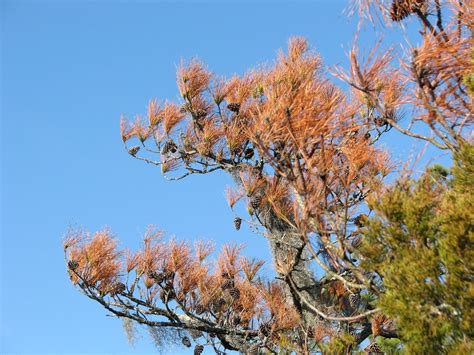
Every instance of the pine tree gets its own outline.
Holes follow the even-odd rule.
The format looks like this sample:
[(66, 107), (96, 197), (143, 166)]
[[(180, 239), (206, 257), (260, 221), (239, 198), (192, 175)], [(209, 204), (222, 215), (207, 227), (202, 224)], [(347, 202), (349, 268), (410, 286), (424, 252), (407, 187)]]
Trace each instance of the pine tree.
[[(236, 185), (226, 193), (231, 210), (240, 203), (248, 208), (250, 226), (258, 226), (268, 240), (276, 277), (261, 274), (262, 261), (243, 257), (241, 247), (225, 244), (213, 264), (208, 260), (213, 252), (211, 243), (190, 244), (168, 239), (157, 229), (146, 231), (141, 249), (135, 253), (120, 251), (109, 229), (90, 234), (71, 231), (64, 245), (70, 280), (86, 295), (117, 316), (153, 329), (175, 329), (185, 347), (195, 342), (194, 352), (200, 354), (208, 346), (218, 352), (226, 350), (309, 353), (314, 352), (340, 353), (400, 350), (415, 353), (472, 352), (472, 207), (473, 155), (469, 134), (473, 121), (472, 99), (469, 95), (474, 64), (471, 59), (474, 1), (399, 1), (357, 0), (360, 12), (370, 18), (372, 10), (379, 8), (387, 21), (402, 22), (409, 16), (420, 20), (421, 42), (397, 63), (393, 52), (375, 50), (364, 62), (356, 47), (349, 53), (350, 70), (337, 69), (330, 72), (347, 83), (348, 90), (329, 78), (320, 56), (309, 48), (305, 38), (291, 38), (286, 53), (281, 52), (273, 65), (227, 79), (218, 78), (197, 60), (181, 64), (176, 78), (181, 99), (178, 103), (150, 101), (147, 120), (121, 121), (121, 137), (130, 156), (157, 166), (169, 180), (179, 180), (194, 174), (208, 174), (219, 170), (231, 175)], [(440, 166), (432, 166), (420, 179), (406, 176), (387, 186), (385, 178), (392, 169), (389, 157), (377, 141), (393, 129), (452, 153), (454, 162), (452, 173)], [(243, 219), (236, 217), (233, 224), (238, 231)], [(408, 119), (401, 119), (408, 108), (414, 114)], [(426, 130), (415, 130), (421, 123)]]
[(363, 230), (364, 242), (360, 249), (366, 270), (372, 270), (383, 282), (384, 290), (377, 302), (384, 312), (395, 321), (407, 353), (472, 353), (474, 306), (473, 280), (474, 276), (474, 145), (466, 144), (454, 157), (452, 173), (438, 165), (433, 166), (418, 180), (408, 179), (400, 180), (379, 199), (370, 204), (376, 215)]

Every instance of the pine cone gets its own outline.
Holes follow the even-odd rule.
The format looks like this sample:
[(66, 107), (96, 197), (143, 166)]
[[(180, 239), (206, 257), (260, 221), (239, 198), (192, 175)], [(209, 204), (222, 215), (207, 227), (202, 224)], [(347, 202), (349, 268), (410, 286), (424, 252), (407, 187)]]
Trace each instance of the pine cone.
[(224, 271), (221, 273), (221, 276), (225, 279), (231, 279), (232, 277), (228, 272)]
[(365, 214), (361, 214), (354, 218), (354, 223), (357, 227), (361, 228), (362, 227), (366, 224), (368, 220), (368, 216)]
[(266, 337), (270, 334), (271, 330), (271, 328), (270, 324), (266, 323), (262, 323), (259, 327), (259, 332), (265, 337)]
[(422, 10), (425, 4), (425, 0), (394, 0), (391, 7), (390, 12), (390, 16), (393, 21), (397, 22), (401, 21), (407, 17), (412, 13)]
[(187, 103), (183, 104), (180, 108), (180, 113), (183, 113), (184, 114), (188, 112), (191, 108), (189, 103)]
[(234, 311), (238, 313), (239, 313), (243, 312), (244, 308), (241, 304), (234, 304), (233, 307)]
[(364, 353), (365, 352), (369, 354), (383, 354), (383, 352), (381, 350), (379, 345), (375, 342), (372, 343), (364, 349)]
[(149, 271), (147, 274), (148, 278), (155, 280), (155, 281), (160, 278), (160, 275), (155, 271)]
[(215, 303), (216, 307), (218, 308), (222, 307), (226, 305), (226, 300), (224, 298), (220, 298), (216, 300)]
[(254, 155), (254, 149), (250, 148), (247, 148), (244, 153), (244, 158), (247, 159), (251, 159)]
[(176, 298), (176, 292), (175, 294), (174, 290), (169, 290), (168, 293), (168, 300), (171, 300)]
[(232, 317), (232, 322), (233, 326), (237, 326), (240, 325), (241, 319), (242, 318), (238, 315), (234, 315), (233, 319)]
[(375, 117), (374, 122), (377, 127), (381, 127), (385, 125), (386, 123), (387, 125), (387, 122), (385, 118), (381, 117)]
[(349, 302), (351, 306), (351, 307), (356, 308), (358, 305), (360, 301), (360, 295), (358, 294), (350, 294), (349, 298)]
[(240, 291), (239, 289), (234, 287), (229, 290), (229, 293), (234, 300), (239, 299), (240, 297)]
[(78, 262), (74, 260), (70, 260), (69, 262), (68, 260), (68, 265), (69, 269), (73, 270), (73, 271), (77, 269), (79, 267), (79, 263)]
[(192, 346), (191, 342), (189, 338), (190, 337), (185, 336), (182, 338), (182, 342), (184, 346), (188, 347), (188, 348)]
[(197, 304), (195, 307), (195, 313), (199, 315), (203, 314), (205, 312), (206, 308), (201, 304)]
[(173, 140), (169, 139), (169, 140), (165, 142), (161, 151), (161, 154), (165, 155), (171, 152), (171, 153), (175, 154), (177, 150), (177, 146), (176, 144)]
[(175, 274), (173, 271), (167, 270), (168, 271), (164, 271), (163, 274), (164, 279), (169, 280), (167, 281), (171, 281), (174, 280)]
[(194, 349), (194, 355), (198, 355), (202, 354), (202, 353), (204, 350), (204, 346), (202, 345), (196, 345)]
[(173, 290), (174, 286), (174, 283), (172, 279), (168, 279), (165, 284), (164, 287), (164, 288), (169, 290)]
[(229, 103), (227, 107), (230, 111), (237, 113), (239, 112), (240, 108), (241, 105), (238, 103)]
[(406, 5), (406, 0), (394, 0), (391, 7), (390, 12), (390, 16), (392, 20), (392, 21), (397, 22), (401, 21), (411, 14)]
[(115, 286), (116, 292), (121, 293), (125, 292), (127, 287), (126, 286), (125, 284), (121, 282), (117, 282)]
[(167, 291), (163, 289), (161, 289), (160, 292), (160, 300), (164, 303), (166, 302), (167, 298)]
[(259, 354), (259, 350), (258, 346), (254, 345), (249, 348), (248, 349), (245, 353), (247, 355), (257, 355)]
[(361, 246), (362, 242), (362, 238), (361, 235), (356, 235), (351, 241), (350, 243), (352, 248), (357, 249)]
[(161, 289), (160, 292), (160, 298), (163, 303), (165, 303), (175, 298), (175, 292), (171, 289)]
[(163, 273), (157, 273), (156, 271), (152, 271), (148, 273), (148, 277), (152, 279), (157, 283), (162, 283), (166, 278), (165, 274)]
[(203, 333), (201, 331), (193, 329), (189, 329), (191, 330), (188, 330), (189, 335), (194, 339), (197, 339), (203, 336)]
[(133, 156), (135, 156), (137, 154), (140, 149), (140, 147), (138, 146), (134, 146), (128, 149), (128, 153)]
[(181, 303), (184, 303), (185, 299), (186, 301), (186, 296), (184, 292), (180, 291), (176, 294), (176, 300)]
[(242, 154), (243, 150), (244, 149), (240, 146), (235, 147), (232, 151), (232, 152), (234, 155), (238, 155)]
[(207, 112), (204, 110), (199, 110), (197, 111), (196, 111), (195, 115), (197, 120), (205, 118), (207, 116)]
[(259, 208), (261, 204), (262, 200), (262, 196), (258, 195), (252, 198), (250, 202), (252, 208), (255, 210)]
[(418, 10), (422, 11), (425, 6), (426, 0), (411, 0), (409, 1), (410, 5), (411, 11), (414, 12)]
[(227, 279), (222, 283), (221, 288), (223, 290), (232, 289), (234, 286), (234, 281), (231, 279)]
[(235, 228), (237, 231), (240, 230), (241, 224), (242, 223), (242, 219), (239, 217), (235, 217), (234, 220), (234, 224)]

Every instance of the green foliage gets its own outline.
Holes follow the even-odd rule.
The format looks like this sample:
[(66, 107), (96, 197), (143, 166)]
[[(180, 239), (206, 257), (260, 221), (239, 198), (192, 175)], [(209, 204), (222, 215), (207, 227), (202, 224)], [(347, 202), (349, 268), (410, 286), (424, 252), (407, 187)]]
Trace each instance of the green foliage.
[(381, 351), (385, 354), (398, 354), (401, 352), (402, 344), (400, 339), (394, 338), (389, 338), (377, 337), (376, 342), (377, 340), (377, 343), (380, 347)]
[(467, 88), (470, 95), (473, 96), (474, 96), (474, 73), (472, 73), (464, 77), (464, 82)]
[[(472, 72), (470, 73), (464, 77), (464, 83), (466, 86), (468, 91), (471, 96), (474, 96), (474, 72)], [(471, 60), (474, 64), (474, 50), (473, 53), (471, 57)]]
[(430, 168), (429, 169), (429, 173), (434, 176), (432, 177), (437, 180), (441, 178), (447, 178), (449, 174), (449, 170), (439, 164), (435, 164)]
[(397, 183), (369, 206), (377, 213), (362, 230), (365, 236), (360, 250), (364, 267), (380, 275), (384, 290), (377, 302), (385, 314), (395, 320), (406, 352), (411, 354), (468, 353), (472, 351), (474, 295), (473, 275), (474, 231), (473, 185), (474, 177), (474, 145), (466, 144), (454, 157), (454, 166), (450, 177), (447, 170), (438, 165), (431, 168), (418, 180), (406, 179)]
[(323, 354), (345, 354), (354, 344), (355, 338), (352, 334), (344, 333), (339, 336), (332, 338), (328, 343), (322, 346), (321, 345), (321, 349)]

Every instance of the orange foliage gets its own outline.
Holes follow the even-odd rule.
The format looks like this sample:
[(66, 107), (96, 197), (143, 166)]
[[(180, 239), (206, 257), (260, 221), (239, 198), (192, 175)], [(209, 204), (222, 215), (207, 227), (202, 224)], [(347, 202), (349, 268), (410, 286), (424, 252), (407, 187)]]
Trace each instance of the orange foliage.
[[(421, 45), (412, 48), (401, 57), (401, 64), (393, 62), (392, 50), (377, 56), (378, 48), (373, 49), (366, 62), (361, 63), (356, 48), (350, 52), (351, 67), (350, 74), (339, 72), (338, 76), (352, 85), (354, 96), (362, 107), (366, 108), (370, 111), (369, 118), (373, 119), (376, 126), (388, 124), (407, 135), (427, 141), (442, 149), (457, 150), (470, 131), (474, 120), (472, 116), (473, 106), (463, 84), (463, 78), (474, 70), (474, 64), (472, 60), (472, 32), (474, 20), (473, 1), (462, 1), (450, 0), (445, 3), (415, 0), (395, 0), (391, 1), (373, 0), (356, 0), (356, 4), (363, 13), (368, 14), (372, 5), (379, 8), (385, 16), (385, 20), (398, 22), (411, 15), (417, 17), (423, 27)], [(414, 112), (410, 123), (404, 127), (400, 125), (397, 113), (402, 107), (411, 108)], [(434, 136), (426, 136), (414, 130), (413, 124), (418, 121), (425, 122)], [(435, 17), (436, 21), (430, 21), (430, 16)], [(444, 17), (449, 20), (445, 24)]]
[[(87, 293), (97, 289), (103, 295), (127, 297), (135, 297), (136, 292), (152, 309), (159, 299), (165, 304), (176, 301), (178, 306), (189, 312), (199, 315), (209, 312), (219, 319), (229, 307), (238, 317), (240, 326), (251, 329), (251, 322), (268, 322), (268, 316), (274, 327), (273, 331), (291, 328), (299, 321), (297, 314), (285, 300), (281, 288), (274, 283), (266, 285), (255, 278), (264, 262), (254, 259), (250, 260), (239, 255), (242, 247), (226, 245), (218, 256), (217, 263), (214, 267), (204, 262), (205, 258), (212, 252), (212, 245), (204, 242), (197, 243), (194, 253), (187, 243), (174, 240), (164, 241), (162, 232), (149, 228), (144, 237), (142, 248), (136, 253), (116, 251), (116, 243), (108, 230), (99, 231), (91, 237), (71, 230), (64, 244), (71, 279)], [(125, 264), (120, 260), (125, 254)], [(141, 283), (145, 288), (140, 288)]]
[(202, 93), (203, 91), (207, 89), (210, 83), (211, 75), (204, 67), (202, 63), (197, 60), (194, 60), (187, 64), (183, 62), (179, 66), (177, 74), (177, 82), (180, 93), (183, 98), (187, 98), (190, 100), (192, 100)]
[[(332, 74), (351, 85), (348, 94), (327, 78), (320, 56), (309, 49), (307, 41), (300, 37), (290, 39), (287, 52), (280, 51), (274, 63), (228, 79), (217, 77), (196, 60), (179, 65), (176, 82), (183, 101), (178, 104), (149, 101), (147, 125), (139, 115), (134, 122), (120, 121), (122, 141), (136, 139), (141, 143), (127, 150), (134, 157), (159, 166), (165, 176), (174, 171), (171, 179), (180, 179), (192, 174), (206, 174), (219, 169), (229, 173), (239, 185), (225, 194), (232, 210), (239, 201), (244, 200), (252, 220), (248, 225), (263, 227), (271, 245), (279, 280), (268, 283), (259, 275), (263, 261), (241, 257), (242, 246), (225, 245), (214, 263), (206, 261), (215, 248), (210, 243), (200, 242), (193, 248), (187, 243), (164, 239), (161, 232), (150, 229), (145, 235), (142, 249), (135, 253), (116, 251), (116, 243), (107, 230), (98, 232), (91, 237), (72, 231), (64, 244), (71, 278), (89, 297), (98, 300), (114, 313), (151, 326), (167, 326), (208, 332), (224, 343), (237, 334), (243, 339), (273, 351), (283, 343), (286, 335), (304, 334), (318, 343), (338, 334), (343, 327), (334, 327), (335, 322), (354, 322), (367, 328), (367, 315), (378, 312), (354, 300), (364, 290), (377, 293), (377, 288), (361, 268), (355, 252), (361, 215), (356, 216), (365, 200), (377, 197), (383, 179), (392, 169), (387, 153), (375, 144), (382, 135), (394, 128), (407, 135), (430, 142), (439, 148), (456, 150), (472, 126), (472, 101), (467, 95), (462, 79), (474, 70), (471, 35), (474, 21), (474, 1), (447, 1), (452, 21), (443, 27), (440, 14), (436, 24), (430, 23), (426, 10), (427, 0), (353, 0), (353, 10), (372, 20), (376, 10), (385, 23), (399, 23), (408, 16), (417, 17), (422, 26), (422, 43), (401, 56), (395, 49), (383, 51), (377, 45), (364, 61), (355, 45), (349, 54), (350, 70), (335, 69)], [(389, 321), (383, 316), (374, 316), (370, 326), (374, 336), (383, 332), (392, 336)], [(329, 285), (315, 279), (310, 265), (314, 261), (330, 278)], [(419, 122), (427, 124), (432, 136), (417, 133), (412, 126)], [(408, 125), (401, 124), (408, 107), (414, 113)], [(307, 351), (300, 341), (295, 341), (290, 351)], [(150, 315), (164, 317), (168, 322), (154, 323), (148, 319)], [(234, 221), (238, 230), (243, 219), (237, 216)], [(333, 305), (324, 303), (328, 295)]]
[(108, 230), (97, 231), (91, 238), (89, 235), (80, 235), (73, 232), (66, 240), (64, 244), (67, 252), (70, 263), (70, 272), (71, 280), (75, 283), (83, 282), (96, 288), (103, 293), (109, 292), (118, 278), (122, 265), (119, 259), (121, 253), (116, 250), (117, 244)]
[(163, 127), (164, 131), (168, 136), (171, 131), (178, 123), (184, 119), (185, 115), (180, 109), (181, 108), (177, 105), (172, 103), (166, 103), (161, 114), (163, 115)]
[(243, 193), (233, 188), (228, 187), (226, 190), (226, 199), (229, 206), (231, 208), (243, 197)]
[(270, 319), (268, 321), (271, 325), (272, 331), (295, 328), (299, 324), (300, 316), (291, 304), (289, 304), (287, 296), (285, 297), (283, 289), (276, 283), (270, 283), (263, 293), (264, 305), (265, 307), (264, 312), (268, 311)]

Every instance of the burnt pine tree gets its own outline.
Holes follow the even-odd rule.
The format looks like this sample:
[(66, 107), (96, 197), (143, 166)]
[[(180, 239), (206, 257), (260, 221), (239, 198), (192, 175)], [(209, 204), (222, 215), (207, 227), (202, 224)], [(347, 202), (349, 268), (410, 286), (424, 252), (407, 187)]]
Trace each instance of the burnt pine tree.
[[(127, 329), (134, 324), (146, 325), (156, 337), (164, 336), (166, 328), (178, 333), (184, 347), (193, 347), (196, 355), (209, 346), (218, 353), (227, 350), (246, 352), (347, 353), (364, 348), (368, 352), (403, 349), (417, 352), (469, 351), (472, 325), (472, 272), (472, 255), (465, 251), (472, 243), (472, 153), (467, 132), (472, 128), (472, 32), (474, 20), (473, 1), (359, 0), (353, 3), (361, 18), (377, 18), (396, 25), (410, 17), (419, 21), (421, 42), (395, 61), (396, 52), (373, 50), (366, 61), (361, 60), (356, 45), (350, 53), (350, 70), (334, 69), (331, 74), (349, 84), (349, 93), (341, 89), (323, 70), (321, 59), (302, 38), (290, 39), (287, 53), (281, 52), (272, 66), (227, 79), (212, 75), (199, 60), (181, 64), (176, 77), (182, 101), (177, 103), (150, 101), (146, 120), (139, 117), (133, 122), (121, 121), (122, 139), (130, 156), (158, 167), (168, 180), (179, 180), (191, 175), (224, 171), (232, 176), (236, 185), (227, 192), (229, 207), (245, 203), (249, 215), (236, 215), (233, 224), (239, 230), (242, 223), (251, 223), (268, 241), (277, 277), (270, 281), (258, 272), (264, 262), (240, 256), (240, 247), (225, 246), (214, 262), (207, 260), (213, 250), (208, 242), (193, 246), (175, 240), (167, 241), (157, 229), (146, 232), (141, 250), (131, 254), (119, 251), (108, 229), (89, 235), (70, 231), (64, 245), (69, 275), (74, 285), (113, 314), (126, 320)], [(376, 143), (391, 128), (455, 154), (456, 166), (453, 179), (440, 167), (429, 170), (418, 182), (408, 177), (387, 188), (383, 179), (393, 168), (388, 156)], [(401, 119), (401, 113), (410, 110), (410, 118)], [(371, 208), (371, 218), (360, 212)]]

